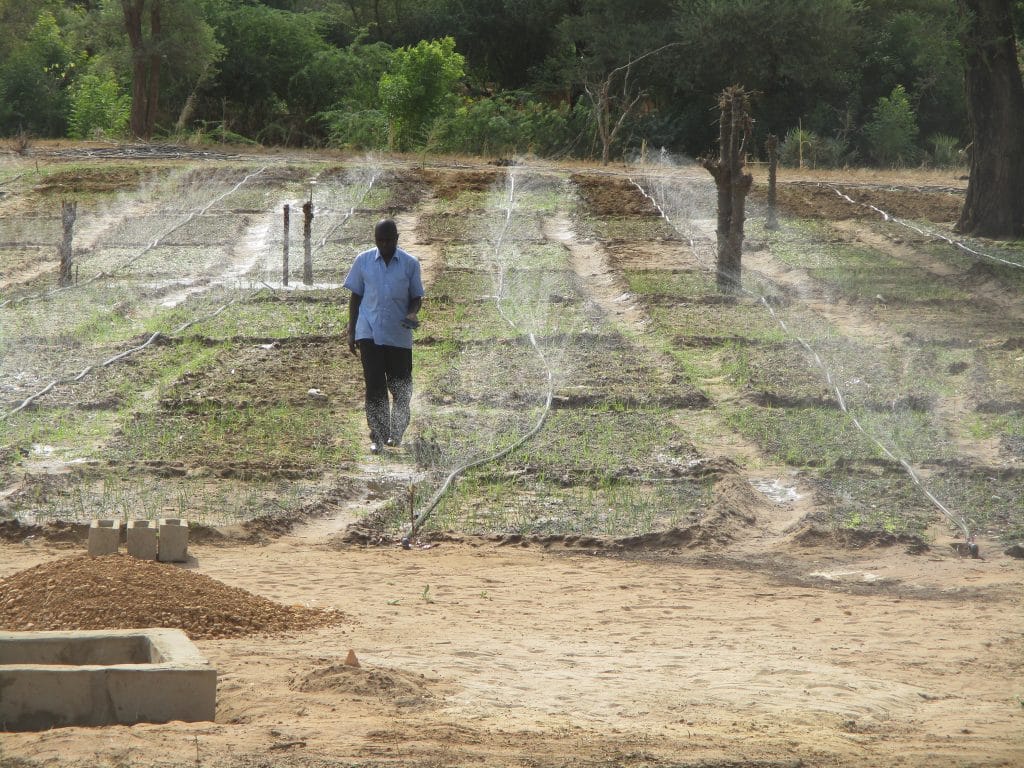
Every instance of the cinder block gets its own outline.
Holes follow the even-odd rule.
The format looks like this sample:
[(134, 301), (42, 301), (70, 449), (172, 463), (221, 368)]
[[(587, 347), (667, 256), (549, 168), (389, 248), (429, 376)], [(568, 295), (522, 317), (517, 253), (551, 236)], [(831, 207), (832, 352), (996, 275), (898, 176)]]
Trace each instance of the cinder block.
[(162, 562), (187, 562), (188, 532), (188, 526), (187, 521), (174, 518), (168, 518), (159, 520), (158, 560)]
[(148, 520), (134, 520), (128, 522), (126, 533), (128, 554), (138, 559), (153, 560), (157, 558), (158, 547), (157, 540), (157, 529), (154, 523)]
[(116, 554), (119, 550), (121, 531), (121, 524), (119, 520), (105, 520), (93, 519), (88, 532), (88, 556), (100, 556), (112, 554)]

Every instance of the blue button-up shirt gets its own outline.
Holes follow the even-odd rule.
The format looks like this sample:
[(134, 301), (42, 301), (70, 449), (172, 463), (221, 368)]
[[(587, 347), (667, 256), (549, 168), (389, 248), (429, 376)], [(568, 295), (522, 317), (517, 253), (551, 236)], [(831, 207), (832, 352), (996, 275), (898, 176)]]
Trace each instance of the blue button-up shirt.
[(372, 339), (375, 344), (412, 349), (412, 330), (404, 327), (401, 322), (408, 313), (411, 300), (424, 297), (419, 260), (401, 249), (397, 249), (388, 265), (380, 256), (376, 247), (358, 254), (344, 284), (345, 288), (362, 297), (355, 330), (355, 340)]

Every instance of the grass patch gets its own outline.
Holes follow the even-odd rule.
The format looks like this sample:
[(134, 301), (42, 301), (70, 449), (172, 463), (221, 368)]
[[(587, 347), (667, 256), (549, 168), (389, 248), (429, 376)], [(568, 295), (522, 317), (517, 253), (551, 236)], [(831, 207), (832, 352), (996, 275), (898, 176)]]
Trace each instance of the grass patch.
[(487, 480), (472, 475), (461, 480), (454, 490), (444, 497), (427, 521), (426, 528), (436, 530), (457, 530), (476, 533), (496, 533), (534, 535), (595, 535), (613, 537), (639, 535), (685, 525), (697, 520), (711, 498), (711, 488), (701, 482), (658, 485), (620, 483), (596, 487), (569, 487), (534, 479)]
[(703, 270), (670, 271), (664, 270), (626, 270), (625, 275), (629, 292), (638, 295), (669, 296), (682, 299), (699, 297), (717, 294), (717, 288), (713, 274)]

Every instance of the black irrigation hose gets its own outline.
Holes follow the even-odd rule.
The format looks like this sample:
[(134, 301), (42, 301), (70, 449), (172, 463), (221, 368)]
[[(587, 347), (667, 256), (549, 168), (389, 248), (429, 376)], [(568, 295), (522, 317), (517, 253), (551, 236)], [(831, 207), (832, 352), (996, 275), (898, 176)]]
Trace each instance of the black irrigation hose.
[[(534, 427), (513, 443), (496, 453), (466, 462), (452, 470), (424, 508), (411, 522), (409, 532), (402, 538), (402, 547), (410, 548), (410, 539), (425, 522), (456, 478), (470, 469), (499, 460), (517, 449), (531, 439), (541, 430), (550, 411), (554, 393), (553, 374), (550, 366), (533, 333), (529, 333), (528, 338), (532, 347), (539, 357), (546, 372), (547, 388), (545, 403)], [(510, 227), (515, 195), (515, 172), (509, 172), (509, 195), (504, 224), (494, 245), (495, 262), (497, 262), (503, 241)], [(515, 323), (505, 312), (501, 304), (504, 285), (504, 272), (499, 270), (499, 280), (494, 299), (500, 315), (514, 331), (520, 331)]]
[[(907, 460), (897, 455), (861, 425), (858, 419), (849, 412), (844, 396), (828, 368), (807, 341), (789, 329), (784, 320), (778, 315), (765, 296), (756, 293), (740, 285), (739, 289), (760, 302), (777, 322), (786, 334), (795, 339), (813, 358), (816, 365), (823, 374), (836, 396), (842, 412), (849, 417), (856, 429), (884, 453), (887, 457), (901, 465), (911, 479), (928, 499), (941, 511), (944, 516), (962, 532), (973, 556), (977, 556), (978, 550), (971, 532), (964, 516), (955, 514), (933, 494), (924, 484), (920, 476)], [(665, 221), (677, 231), (680, 231), (655, 198), (630, 176), (629, 181), (653, 204)], [(696, 257), (697, 250), (694, 238), (681, 232), (687, 239)], [(718, 273), (717, 266), (709, 268), (714, 272)]]
[[(50, 382), (45, 388), (25, 399), (17, 408), (0, 416), (0, 421), (5, 421), (48, 393), (59, 385), (79, 382), (97, 367), (104, 367), (142, 351), (160, 338), (170, 338), (176, 336), (193, 325), (213, 319), (239, 300), (237, 296), (208, 315), (192, 319), (174, 329), (169, 336), (159, 331), (153, 333), (145, 343), (114, 356), (99, 364), (88, 366), (75, 376)], [(367, 188), (360, 199), (360, 203), (368, 195), (379, 175), (374, 173)], [(353, 214), (357, 205), (353, 205), (341, 223), (334, 226), (332, 232), (344, 225)], [(261, 288), (251, 292), (245, 299), (250, 299), (264, 289)], [(217, 201), (208, 204), (203, 210), (205, 211)], [(240, 183), (232, 191), (242, 185)], [(273, 288), (266, 286), (273, 292)], [(139, 254), (136, 259), (143, 254)]]

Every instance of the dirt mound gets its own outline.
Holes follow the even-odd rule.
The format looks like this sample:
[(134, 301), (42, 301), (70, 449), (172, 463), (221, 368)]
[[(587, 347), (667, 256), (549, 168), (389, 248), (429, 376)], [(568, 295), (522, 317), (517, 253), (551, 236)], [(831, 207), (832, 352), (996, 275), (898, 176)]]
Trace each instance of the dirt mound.
[(81, 555), (56, 560), (22, 571), (0, 581), (0, 629), (18, 631), (113, 629), (156, 627), (181, 628), (193, 639), (223, 638), (306, 629), (340, 623), (345, 618), (341, 613), (279, 604), (240, 589), (228, 586), (211, 578), (169, 564), (140, 560), (124, 555), (93, 557)]
[(642, 216), (657, 217), (661, 215), (650, 199), (644, 196), (632, 182), (626, 179), (607, 175), (585, 174), (574, 174), (571, 178), (576, 185), (590, 212), (597, 216)]
[(294, 677), (288, 686), (293, 690), (306, 693), (331, 691), (359, 698), (387, 699), (401, 705), (420, 704), (435, 697), (429, 689), (430, 683), (425, 676), (393, 669), (355, 667), (340, 663), (333, 663)]
[[(961, 195), (943, 191), (932, 191), (909, 188), (884, 188), (876, 186), (855, 187), (844, 185), (835, 185), (856, 203), (851, 203), (838, 195), (831, 185), (800, 182), (779, 185), (777, 189), (777, 206), (780, 211), (793, 216), (841, 220), (848, 219), (879, 219), (881, 214), (869, 206), (874, 206), (894, 216), (911, 219), (926, 219), (937, 222), (952, 222), (957, 220), (963, 200)], [(751, 192), (752, 199), (764, 202), (767, 188), (757, 184)]]
[(921, 537), (902, 533), (898, 534), (880, 530), (842, 529), (835, 530), (827, 529), (811, 524), (807, 524), (797, 531), (792, 538), (795, 543), (805, 546), (836, 546), (847, 549), (884, 548), (899, 546), (906, 546), (906, 551), (911, 554), (920, 554), (928, 551), (928, 544)]

